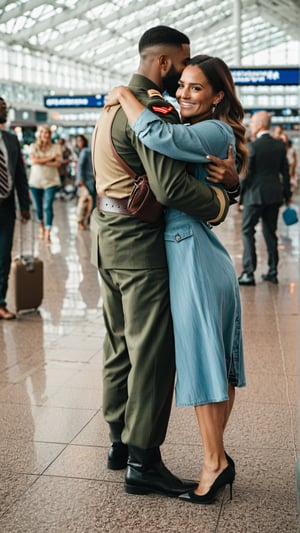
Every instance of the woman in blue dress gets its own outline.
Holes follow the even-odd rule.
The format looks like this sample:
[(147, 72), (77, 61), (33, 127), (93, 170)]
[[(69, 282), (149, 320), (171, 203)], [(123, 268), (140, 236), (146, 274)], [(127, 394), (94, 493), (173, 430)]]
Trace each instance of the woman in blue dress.
[[(235, 474), (234, 462), (224, 449), (223, 434), (233, 405), (236, 387), (243, 387), (245, 383), (239, 286), (231, 258), (208, 224), (196, 220), (184, 213), (173, 209), (168, 209), (166, 213), (165, 239), (170, 281), (171, 308), (174, 326), (176, 355), (176, 406), (194, 406), (204, 449), (204, 459), (198, 487), (195, 492), (183, 494), (180, 498), (193, 503), (211, 503), (220, 487), (230, 483), (231, 489)], [(167, 124), (140, 103), (127, 87), (122, 86), (111, 90), (106, 105), (121, 104), (133, 129), (140, 140), (150, 148), (173, 158), (195, 164), (194, 174), (200, 180), (206, 180), (207, 174), (205, 165), (209, 154), (223, 159), (227, 157), (228, 148), (232, 144), (239, 169), (245, 170), (247, 154), (242, 106), (237, 98), (231, 74), (225, 63), (220, 59), (207, 56), (195, 56), (183, 71), (176, 96), (179, 103), (182, 121), (189, 124)]]

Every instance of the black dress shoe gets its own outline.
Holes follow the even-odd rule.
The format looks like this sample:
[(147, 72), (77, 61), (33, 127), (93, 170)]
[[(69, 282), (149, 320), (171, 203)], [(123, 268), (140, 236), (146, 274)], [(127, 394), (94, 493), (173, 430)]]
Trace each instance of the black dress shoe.
[(136, 448), (134, 454), (132, 454), (132, 448), (129, 447), (130, 451), (125, 479), (125, 491), (130, 494), (141, 495), (156, 493), (165, 495), (171, 497), (177, 497), (181, 494), (187, 491), (194, 490), (199, 484), (195, 481), (181, 480), (170, 472), (163, 463), (161, 459), (160, 453), (158, 448), (143, 450)]
[(115, 442), (111, 444), (109, 449), (108, 454), (107, 468), (113, 470), (120, 470), (126, 468), (127, 464), (128, 456), (128, 446), (121, 442)]
[(255, 284), (254, 274), (249, 274), (245, 272), (244, 271), (238, 279), (239, 285), (254, 286)]
[(224, 486), (229, 483), (230, 487), (230, 498), (232, 501), (232, 487), (235, 476), (234, 469), (230, 463), (221, 473), (216, 479), (210, 489), (206, 494), (202, 495), (198, 495), (193, 492), (189, 492), (179, 495), (179, 499), (183, 500), (187, 502), (198, 504), (209, 504), (213, 503), (218, 491)]
[(278, 284), (278, 280), (277, 276), (269, 273), (265, 274), (261, 274), (263, 275), (261, 276), (263, 281), (268, 281), (274, 284)]

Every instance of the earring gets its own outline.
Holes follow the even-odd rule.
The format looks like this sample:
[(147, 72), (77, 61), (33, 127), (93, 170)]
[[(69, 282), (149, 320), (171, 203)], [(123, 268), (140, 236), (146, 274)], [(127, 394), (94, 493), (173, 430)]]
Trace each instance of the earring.
[(214, 114), (216, 107), (216, 105), (213, 105), (212, 108), (212, 114)]

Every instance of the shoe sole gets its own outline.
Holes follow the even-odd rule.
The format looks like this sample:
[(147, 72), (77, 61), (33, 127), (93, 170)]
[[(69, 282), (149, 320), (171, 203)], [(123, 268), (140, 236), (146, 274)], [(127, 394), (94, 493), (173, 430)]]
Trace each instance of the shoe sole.
[[(144, 487), (140, 487), (132, 485), (125, 483), (124, 485), (125, 491), (127, 494), (138, 495), (147, 495), (152, 493), (161, 495), (173, 498), (178, 498), (181, 493), (182, 495), (182, 492), (174, 494), (174, 493), (157, 489), (153, 488), (148, 489)], [(183, 489), (184, 492), (187, 489)]]

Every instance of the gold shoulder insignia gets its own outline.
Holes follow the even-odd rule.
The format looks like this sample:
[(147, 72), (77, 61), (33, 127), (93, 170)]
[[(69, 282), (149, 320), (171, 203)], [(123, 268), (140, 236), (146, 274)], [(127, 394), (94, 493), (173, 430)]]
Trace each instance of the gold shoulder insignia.
[(163, 98), (161, 94), (158, 90), (154, 89), (149, 89), (147, 92), (148, 96), (151, 97), (157, 96), (161, 98)]

